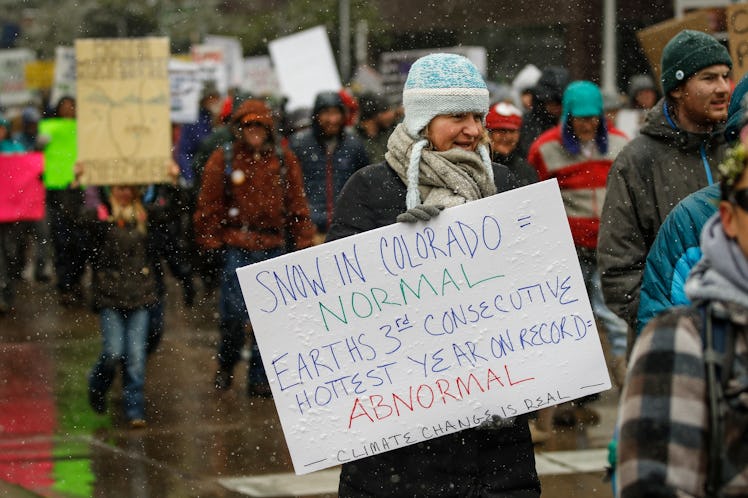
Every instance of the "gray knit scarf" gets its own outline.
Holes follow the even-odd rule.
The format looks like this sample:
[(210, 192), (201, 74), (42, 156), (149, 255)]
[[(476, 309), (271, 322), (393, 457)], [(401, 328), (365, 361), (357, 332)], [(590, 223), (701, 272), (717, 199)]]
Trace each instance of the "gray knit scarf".
[(388, 139), (388, 150), (385, 155), (386, 161), (408, 187), (408, 192), (406, 201), (408, 210), (421, 202), (426, 205), (441, 205), (445, 207), (451, 207), (492, 195), (496, 193), (492, 168), (487, 149), (484, 145), (479, 146), (478, 152), (471, 152), (456, 147), (447, 151), (436, 151), (425, 149), (429, 142), (425, 139), (415, 140), (408, 135), (403, 124), (399, 124)]
[(736, 241), (727, 236), (722, 227), (718, 213), (708, 220), (702, 231), (701, 240), (702, 258), (691, 271), (685, 286), (685, 291), (690, 300), (694, 301), (709, 300), (717, 300), (735, 303), (748, 309), (748, 260)]

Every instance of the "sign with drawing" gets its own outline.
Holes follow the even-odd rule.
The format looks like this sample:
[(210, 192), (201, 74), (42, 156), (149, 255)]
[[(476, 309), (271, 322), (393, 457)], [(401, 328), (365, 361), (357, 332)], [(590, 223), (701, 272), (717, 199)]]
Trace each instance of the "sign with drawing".
[(237, 272), (296, 472), (307, 473), (480, 425), (492, 417), (511, 417), (609, 389), (610, 380), (557, 183), (550, 180), (446, 210), (428, 224), (399, 223), (242, 268)]
[(726, 21), (729, 38), (729, 44), (730, 54), (733, 62), (732, 75), (734, 81), (739, 81), (748, 71), (748, 4), (744, 3), (740, 3), (726, 7)]
[(169, 43), (167, 38), (133, 38), (129, 39), (80, 39), (75, 41), (77, 84), (78, 158), (84, 168), (83, 182), (89, 185), (158, 183), (167, 181), (167, 166), (171, 159), (171, 135), (168, 61), (169, 57)]

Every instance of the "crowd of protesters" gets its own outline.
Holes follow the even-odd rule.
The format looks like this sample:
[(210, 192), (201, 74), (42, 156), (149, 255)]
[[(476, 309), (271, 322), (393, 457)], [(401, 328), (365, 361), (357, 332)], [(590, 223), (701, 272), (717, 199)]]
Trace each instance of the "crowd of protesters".
[[(63, 96), (52, 109), (23, 108), (12, 122), (0, 116), (0, 155), (45, 152), (46, 213), (42, 220), (0, 222), (0, 315), (13, 312), (14, 284), (28, 267), (28, 278), (41, 283), (53, 281), (60, 306), (92, 306), (100, 314), (103, 349), (89, 377), (89, 402), (96, 412), (106, 411), (106, 394), (118, 367), (122, 364), (125, 411), (132, 428), (145, 426), (143, 389), (146, 355), (157, 347), (165, 328), (163, 307), (170, 288), (179, 288), (183, 305), (194, 306), (197, 299), (218, 292), (218, 361), (211, 375), (215, 390), (226, 391), (235, 384), (235, 370), (250, 337), (247, 395), (272, 397), (235, 272), (239, 267), (397, 221), (426, 221), (456, 202), (448, 181), (455, 167), (468, 168), (480, 197), (555, 177), (558, 183), (609, 368), (618, 388), (625, 387), (621, 439), (623, 496), (650, 496), (648, 484), (664, 491), (680, 486), (667, 469), (707, 468), (684, 485), (688, 496), (705, 485), (745, 490), (736, 480), (744, 471), (740, 457), (730, 458), (730, 471), (710, 468), (711, 452), (695, 448), (692, 462), (674, 458), (638, 463), (650, 441), (641, 439), (651, 423), (674, 424), (665, 414), (651, 412), (643, 397), (657, 379), (648, 363), (664, 347), (672, 364), (687, 356), (699, 364), (688, 371), (659, 365), (658, 375), (671, 375), (673, 389), (691, 382), (703, 392), (709, 391), (696, 342), (704, 316), (670, 314), (644, 327), (654, 316), (653, 292), (665, 289), (657, 312), (676, 304), (708, 303), (707, 318), (728, 322), (732, 348), (719, 409), (740, 411), (745, 372), (746, 317), (745, 290), (745, 153), (728, 155), (726, 141), (738, 148), (746, 120), (742, 99), (748, 86), (743, 80), (734, 90), (729, 74), (733, 62), (724, 46), (710, 35), (685, 29), (664, 46), (659, 86), (650, 75), (632, 75), (626, 95), (607, 95), (592, 81), (574, 80), (565, 67), (523, 67), (507, 91), (493, 96), (467, 59), (441, 54), (420, 59), (412, 68), (401, 103), (370, 92), (355, 94), (347, 89), (318, 93), (311, 109), (288, 112), (281, 103), (235, 91), (223, 96), (209, 81), (203, 89), (196, 123), (175, 126), (171, 185), (88, 187), (79, 185), (80, 165), (55, 153), (55, 147), (75, 122), (75, 99)], [(600, 422), (591, 397), (537, 412), (506, 431), (539, 445), (553, 437), (554, 426), (581, 426)], [(394, 200), (376, 221), (366, 225), (348, 206), (375, 196)], [(678, 214), (693, 208), (676, 204), (693, 194), (709, 195), (696, 226)], [(341, 489), (352, 495), (361, 483), (352, 477), (364, 464), (344, 467)], [(391, 454), (381, 461), (369, 460), (372, 476), (392, 472)], [(701, 238), (708, 259), (697, 266), (700, 227), (710, 230)], [(668, 260), (672, 238), (692, 241)], [(404, 97), (425, 88), (430, 96), (429, 105)], [(734, 447), (735, 435), (721, 432), (714, 444)], [(706, 447), (710, 431), (691, 421), (701, 432), (692, 440)], [(636, 383), (625, 383), (627, 360), (633, 349), (636, 371), (627, 373)], [(528, 474), (527, 497), (539, 489), (534, 474)], [(662, 224), (682, 235), (656, 238)], [(430, 174), (446, 185), (419, 185)], [(426, 192), (443, 197), (413, 203)], [(728, 429), (742, 430), (741, 422), (729, 418)], [(467, 98), (463, 86), (480, 96), (480, 101)], [(415, 163), (424, 178), (408, 173)], [(166, 286), (167, 269), (177, 285)], [(677, 344), (676, 334), (695, 343)], [(685, 400), (685, 390), (671, 395)], [(670, 343), (658, 343), (658, 333)]]

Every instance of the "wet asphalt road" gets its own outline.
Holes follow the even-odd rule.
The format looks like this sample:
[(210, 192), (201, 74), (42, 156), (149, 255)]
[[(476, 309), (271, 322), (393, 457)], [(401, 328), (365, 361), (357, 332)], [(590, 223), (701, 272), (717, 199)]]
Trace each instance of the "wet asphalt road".
[[(182, 305), (180, 289), (171, 281), (167, 298), (166, 330), (160, 347), (149, 359), (146, 382), (146, 429), (129, 430), (121, 414), (121, 385), (118, 379), (110, 392), (108, 413), (98, 416), (87, 406), (86, 377), (100, 349), (97, 315), (85, 307), (64, 308), (58, 304), (53, 285), (22, 281), (18, 285), (14, 311), (0, 318), (0, 496), (143, 498), (154, 497), (335, 496), (335, 469), (310, 475), (313, 481), (295, 481), (291, 461), (272, 400), (248, 397), (245, 393), (246, 363), (239, 364), (236, 381), (229, 391), (218, 393), (213, 388), (217, 336), (216, 319), (216, 296), (199, 290), (196, 304), (191, 309)], [(594, 428), (560, 430), (551, 442), (538, 447), (538, 465), (545, 497), (611, 497), (610, 485), (603, 481), (604, 450), (612, 435), (617, 392), (610, 391), (592, 406), (602, 414), (602, 423)]]

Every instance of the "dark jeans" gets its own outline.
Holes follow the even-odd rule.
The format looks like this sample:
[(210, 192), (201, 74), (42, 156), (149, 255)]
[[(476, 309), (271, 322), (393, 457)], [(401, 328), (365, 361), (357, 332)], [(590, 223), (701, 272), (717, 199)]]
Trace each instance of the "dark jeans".
[[(233, 247), (226, 248), (220, 291), (219, 310), (220, 321), (219, 328), (221, 336), (218, 354), (219, 367), (223, 370), (231, 371), (240, 359), (241, 351), (245, 343), (246, 327), (249, 319), (236, 271), (238, 268), (279, 256), (283, 254), (283, 250), (279, 248), (260, 251), (250, 251)], [(263, 367), (259, 350), (254, 340), (251, 347), (251, 356), (249, 370), (249, 384), (267, 384), (268, 380)]]
[(57, 280), (57, 289), (61, 292), (71, 292), (79, 288), (91, 246), (87, 232), (75, 222), (75, 217), (83, 202), (82, 192), (72, 190), (48, 190), (47, 195), (47, 212), (52, 243), (54, 250), (54, 263)]

